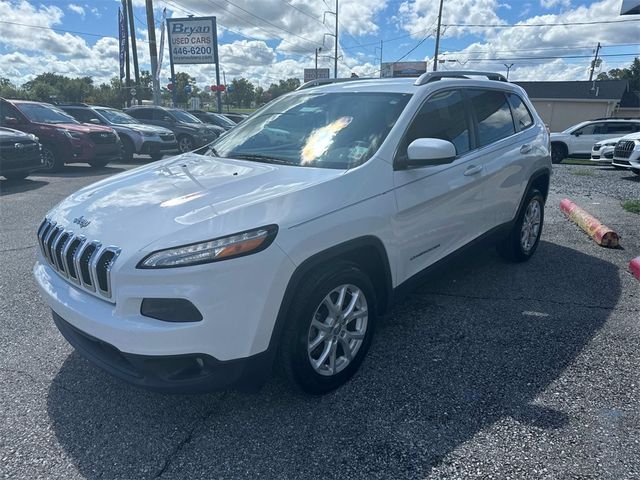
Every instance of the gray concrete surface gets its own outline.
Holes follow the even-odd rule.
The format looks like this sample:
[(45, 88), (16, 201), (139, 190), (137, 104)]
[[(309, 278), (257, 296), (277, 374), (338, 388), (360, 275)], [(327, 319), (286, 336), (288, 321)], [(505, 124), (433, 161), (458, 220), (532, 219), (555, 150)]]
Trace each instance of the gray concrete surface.
[[(640, 254), (640, 217), (621, 210), (620, 199), (640, 197), (640, 177), (602, 167), (556, 166), (542, 242), (536, 256), (526, 265), (506, 265), (491, 249), (470, 255), (418, 289), (381, 319), (372, 348), (358, 375), (342, 389), (318, 399), (293, 393), (276, 377), (257, 395), (228, 392), (197, 396), (168, 396), (139, 390), (105, 374), (78, 356), (59, 334), (30, 277), (36, 249), (35, 231), (44, 214), (57, 202), (81, 186), (131, 167), (119, 164), (96, 171), (78, 164), (57, 175), (35, 176), (21, 183), (0, 182), (0, 477), (16, 479), (184, 479), (291, 478), (630, 479), (640, 478), (640, 283), (627, 272), (627, 261)], [(599, 247), (559, 213), (558, 202), (566, 195), (621, 232), (623, 249), (607, 250)], [(588, 168), (593, 175), (574, 174)]]

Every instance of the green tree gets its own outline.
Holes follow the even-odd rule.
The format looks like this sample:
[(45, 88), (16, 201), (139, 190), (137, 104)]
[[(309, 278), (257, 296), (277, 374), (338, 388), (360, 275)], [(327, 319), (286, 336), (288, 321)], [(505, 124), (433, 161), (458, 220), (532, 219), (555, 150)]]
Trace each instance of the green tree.
[(640, 58), (636, 57), (628, 68), (620, 68), (612, 69), (607, 72), (603, 72), (598, 75), (596, 80), (613, 80), (620, 79), (629, 81), (630, 89), (633, 91), (640, 91)]
[(280, 80), (278, 84), (272, 83), (267, 91), (269, 100), (273, 99), (277, 97), (295, 90), (300, 86), (300, 80), (297, 78), (289, 78), (285, 80)]
[[(198, 96), (200, 90), (195, 84), (196, 79), (187, 73), (183, 72), (176, 72), (176, 80), (173, 87), (177, 93), (177, 103), (183, 105), (188, 103), (188, 99), (193, 96)], [(187, 85), (191, 85), (192, 89), (190, 94), (185, 93), (185, 88)]]
[(229, 93), (229, 101), (238, 107), (250, 107), (251, 103), (254, 99), (255, 85), (248, 80), (242, 77), (241, 78), (232, 80), (231, 84), (232, 88), (232, 92)]

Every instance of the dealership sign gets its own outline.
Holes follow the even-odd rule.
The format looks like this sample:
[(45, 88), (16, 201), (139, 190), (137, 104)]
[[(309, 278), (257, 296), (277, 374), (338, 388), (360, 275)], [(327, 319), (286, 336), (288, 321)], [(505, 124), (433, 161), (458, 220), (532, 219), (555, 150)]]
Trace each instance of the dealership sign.
[(216, 21), (215, 17), (195, 17), (191, 18), (183, 18), (167, 19), (168, 42), (170, 51), (170, 56), (172, 64), (210, 64), (217, 63), (217, 44)]
[(304, 82), (308, 82), (317, 79), (326, 79), (330, 78), (330, 72), (329, 68), (320, 68), (316, 69), (310, 68), (304, 68)]

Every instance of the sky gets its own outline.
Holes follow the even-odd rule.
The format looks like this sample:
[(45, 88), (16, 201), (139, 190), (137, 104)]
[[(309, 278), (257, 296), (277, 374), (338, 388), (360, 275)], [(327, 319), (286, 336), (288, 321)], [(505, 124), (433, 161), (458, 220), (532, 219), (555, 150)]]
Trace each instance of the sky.
[[(619, 17), (622, 0), (444, 0), (440, 49), (441, 69), (479, 69), (506, 73), (506, 65), (511, 65), (510, 80), (587, 80), (590, 60), (599, 41), (602, 46), (600, 71), (628, 65), (640, 51), (640, 15)], [(315, 49), (320, 47), (319, 67), (333, 67), (333, 50), (335, 15), (335, 0), (237, 0), (153, 0), (157, 38), (159, 42), (163, 8), (169, 17), (212, 15), (217, 17), (221, 67), (228, 81), (241, 76), (265, 87), (283, 78), (302, 77), (304, 68), (313, 68)], [(19, 85), (44, 72), (52, 72), (73, 76), (91, 76), (97, 85), (118, 75), (117, 14), (120, 0), (0, 0), (0, 75)], [(339, 0), (339, 76), (379, 76), (381, 57), (384, 62), (427, 60), (431, 64), (434, 56), (438, 0)], [(148, 30), (144, 0), (133, 0), (140, 69), (149, 69)], [(211, 64), (178, 68), (193, 75), (200, 86), (215, 84), (215, 70)], [(168, 50), (166, 49), (160, 83), (168, 83), (169, 71)]]

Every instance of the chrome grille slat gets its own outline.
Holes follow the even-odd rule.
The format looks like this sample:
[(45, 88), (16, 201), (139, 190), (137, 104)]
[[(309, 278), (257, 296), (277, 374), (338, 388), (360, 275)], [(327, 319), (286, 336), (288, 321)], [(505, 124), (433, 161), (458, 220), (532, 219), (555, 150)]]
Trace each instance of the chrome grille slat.
[(113, 246), (103, 246), (98, 240), (89, 240), (83, 235), (78, 235), (49, 220), (45, 219), (38, 229), (37, 235), (42, 254), (49, 265), (66, 280), (72, 282), (95, 295), (103, 298), (112, 299), (111, 269), (120, 252), (120, 248)]
[(614, 151), (614, 156), (618, 158), (629, 159), (635, 147), (635, 141), (619, 141), (616, 145)]

